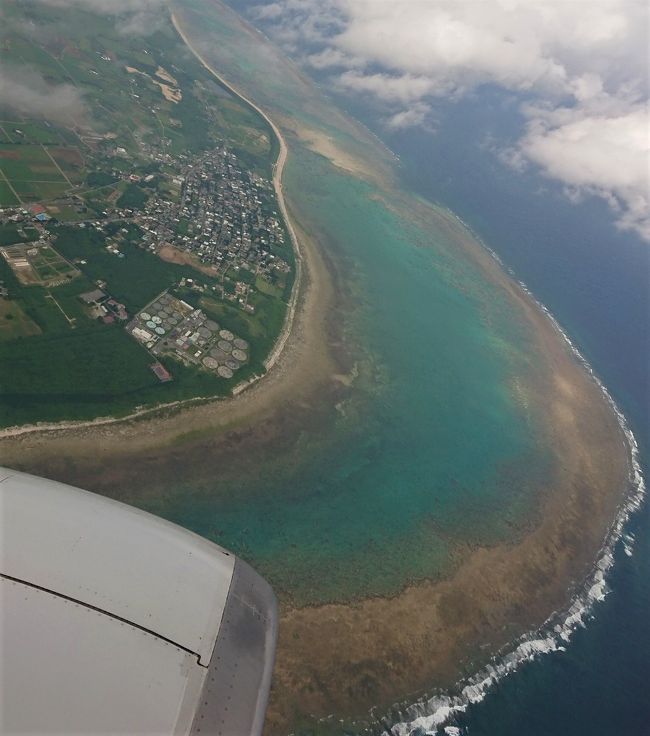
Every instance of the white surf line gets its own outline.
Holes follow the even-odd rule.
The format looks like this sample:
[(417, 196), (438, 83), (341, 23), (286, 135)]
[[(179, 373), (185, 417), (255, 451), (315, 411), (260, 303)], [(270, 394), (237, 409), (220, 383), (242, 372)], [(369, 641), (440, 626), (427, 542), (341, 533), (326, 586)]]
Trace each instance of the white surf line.
[(287, 209), (284, 197), (282, 183), (282, 175), (288, 152), (286, 143), (279, 129), (270, 117), (257, 105), (231, 84), (218, 72), (199, 54), (181, 28), (173, 11), (171, 17), (174, 27), (183, 41), (200, 63), (232, 93), (256, 111), (270, 126), (278, 141), (280, 149), (278, 157), (273, 166), (273, 174), (272, 181), (281, 212), (291, 239), (294, 250), (296, 263), (296, 274), (282, 330), (271, 353), (265, 362), (265, 366), (267, 370), (273, 367), (280, 357), (285, 347), (293, 326), (297, 305), (302, 274), (302, 251)]
[[(616, 414), (630, 449), (630, 482), (634, 489), (620, 509), (594, 567), (594, 571), (579, 595), (575, 597), (562, 622), (555, 624), (550, 632), (544, 631), (561, 617), (554, 613), (539, 630), (523, 636), (512, 653), (505, 656), (500, 664), (490, 664), (468, 681), (459, 696), (439, 695), (425, 702), (416, 703), (406, 710), (408, 720), (391, 726), (390, 733), (394, 736), (406, 736), (417, 728), (433, 734), (456, 713), (464, 711), (469, 703), (478, 702), (484, 698), (488, 689), (503, 677), (508, 675), (523, 662), (534, 658), (542, 653), (562, 649), (561, 641), (568, 642), (574, 630), (584, 623), (595, 602), (602, 600), (607, 592), (604, 574), (612, 568), (614, 547), (621, 538), (624, 525), (631, 514), (639, 508), (645, 493), (645, 486), (638, 459), (638, 445), (623, 415), (602, 383), (545, 306), (538, 302), (523, 283), (519, 282), (524, 291), (530, 296), (548, 317), (599, 386)], [(192, 47), (179, 27), (173, 12), (172, 21), (179, 35), (201, 63), (231, 91), (254, 108), (269, 124), (277, 135), (281, 148), (274, 175), (274, 183), (279, 202), (298, 255), (299, 246), (287, 215), (282, 193), (281, 176), (286, 156), (286, 145), (278, 129), (268, 116), (211, 68)], [(481, 239), (477, 238), (502, 267), (502, 261)], [(455, 213), (450, 213), (464, 225)]]

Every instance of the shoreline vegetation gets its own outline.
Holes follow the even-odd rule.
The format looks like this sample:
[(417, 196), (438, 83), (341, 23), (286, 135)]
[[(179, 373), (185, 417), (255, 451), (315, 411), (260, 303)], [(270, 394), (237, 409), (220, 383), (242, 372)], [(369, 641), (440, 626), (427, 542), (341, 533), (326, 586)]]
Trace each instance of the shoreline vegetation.
[[(422, 222), (443, 231), (454, 249), (480, 266), (485, 279), (506, 292), (512, 306), (523, 314), (535, 344), (535, 358), (522, 389), (530, 408), (542, 418), (545, 441), (553, 451), (555, 468), (542, 492), (536, 519), (518, 540), (460, 550), (454, 569), (447, 575), (405, 586), (394, 595), (301, 607), (281, 601), (280, 641), (266, 728), (270, 735), (303, 729), (341, 732), (340, 719), (348, 725), (383, 727), (369, 712), (385, 714), (398, 699), (412, 702), (434, 688), (451, 688), (463, 674), (470, 674), (522, 634), (543, 624), (554, 611), (562, 610), (587, 578), (630, 488), (630, 447), (612, 407), (608, 404), (599, 385), (583, 366), (549, 315), (449, 213), (409, 197), (405, 207)], [(293, 304), (264, 378), (232, 398), (179, 402), (169, 407), (157, 406), (128, 417), (0, 431), (1, 462), (97, 489), (123, 487), (145, 476), (168, 448), (211, 437), (209, 448), (258, 433), (272, 434), (282, 430), (286, 405), (312, 407), (316, 395), (346, 383), (337, 366), (325, 315), (336, 299), (335, 275), (300, 218), (290, 219), (280, 179), (287, 153), (286, 142), (271, 119), (253, 105), (277, 133), (282, 161), (273, 172), (283, 215), (297, 249)], [(194, 51), (187, 38), (192, 29), (180, 30), (181, 18), (172, 21), (187, 45), (212, 74), (250, 105), (250, 101), (232, 88)], [(322, 152), (336, 167), (342, 168), (329, 143)], [(315, 140), (309, 130), (298, 139)], [(360, 176), (364, 173), (348, 167), (350, 175)], [(383, 194), (399, 196), (388, 186)]]

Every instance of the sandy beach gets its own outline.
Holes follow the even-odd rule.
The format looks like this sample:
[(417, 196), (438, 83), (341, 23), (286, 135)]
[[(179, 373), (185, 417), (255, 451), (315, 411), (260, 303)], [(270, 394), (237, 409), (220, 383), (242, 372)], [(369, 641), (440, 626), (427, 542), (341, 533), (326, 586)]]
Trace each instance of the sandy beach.
[[(512, 308), (522, 314), (536, 343), (536, 362), (527, 375), (519, 377), (516, 390), (543, 420), (545, 441), (553, 453), (555, 469), (541, 495), (536, 521), (516, 542), (461, 550), (450, 575), (407, 587), (394, 596), (299, 608), (283, 603), (277, 663), (267, 722), (268, 734), (284, 734), (303, 723), (335, 713), (337, 718), (364, 719), (372, 706), (383, 712), (397, 700), (414, 698), (432, 688), (450, 686), (462, 672), (471, 671), (520, 634), (541, 624), (552, 612), (563, 606), (588, 574), (619, 507), (628, 492), (629, 452), (615, 415), (595, 381), (588, 374), (550, 320), (469, 233), (449, 215), (423, 203), (410, 203), (414, 217), (444, 231), (456, 250), (479, 265), (489, 282), (506, 293)], [(283, 195), (281, 176), (288, 149), (280, 131), (264, 112), (248, 101), (272, 125), (281, 147), (273, 181), (298, 254), (300, 274), (284, 330), (268, 362), (268, 374), (235, 397), (160, 408), (125, 419), (0, 431), (1, 464), (61, 479), (120, 498), (122, 489), (148, 483), (153, 475), (173, 472), (176, 450), (217, 453), (230, 446), (251, 446), (262, 439), (293, 431), (299, 422), (342, 390), (351, 390), (335, 354), (340, 335), (333, 333), (328, 318), (338, 301), (336, 266), (326, 261), (315, 234), (302, 224)], [(342, 158), (323, 137), (305, 131), (302, 138), (338, 166), (360, 175), (358, 162)]]

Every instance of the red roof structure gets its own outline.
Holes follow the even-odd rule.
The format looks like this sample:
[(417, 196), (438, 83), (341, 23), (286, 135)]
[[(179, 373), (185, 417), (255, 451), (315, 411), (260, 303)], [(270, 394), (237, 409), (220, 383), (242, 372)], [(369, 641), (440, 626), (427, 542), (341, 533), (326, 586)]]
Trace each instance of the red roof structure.
[(150, 365), (151, 370), (152, 370), (161, 382), (167, 382), (172, 380), (172, 376), (164, 367), (160, 362), (156, 362)]

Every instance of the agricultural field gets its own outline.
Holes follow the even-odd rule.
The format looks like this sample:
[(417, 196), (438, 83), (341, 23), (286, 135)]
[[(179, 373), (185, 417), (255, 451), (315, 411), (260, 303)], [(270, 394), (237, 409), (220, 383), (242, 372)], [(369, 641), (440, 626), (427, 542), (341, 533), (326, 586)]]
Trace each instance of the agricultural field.
[(15, 206), (21, 204), (21, 200), (17, 194), (6, 180), (0, 178), (0, 206)]
[(35, 228), (28, 226), (19, 226), (12, 224), (0, 225), (0, 246), (37, 240), (40, 235), (39, 231)]
[(0, 191), (0, 206), (15, 204), (16, 197), (23, 204), (33, 202), (55, 199), (74, 186), (73, 181), (80, 182), (83, 164), (83, 160), (77, 149), (30, 144), (14, 144), (0, 143), (0, 172), (5, 185), (5, 192)]

